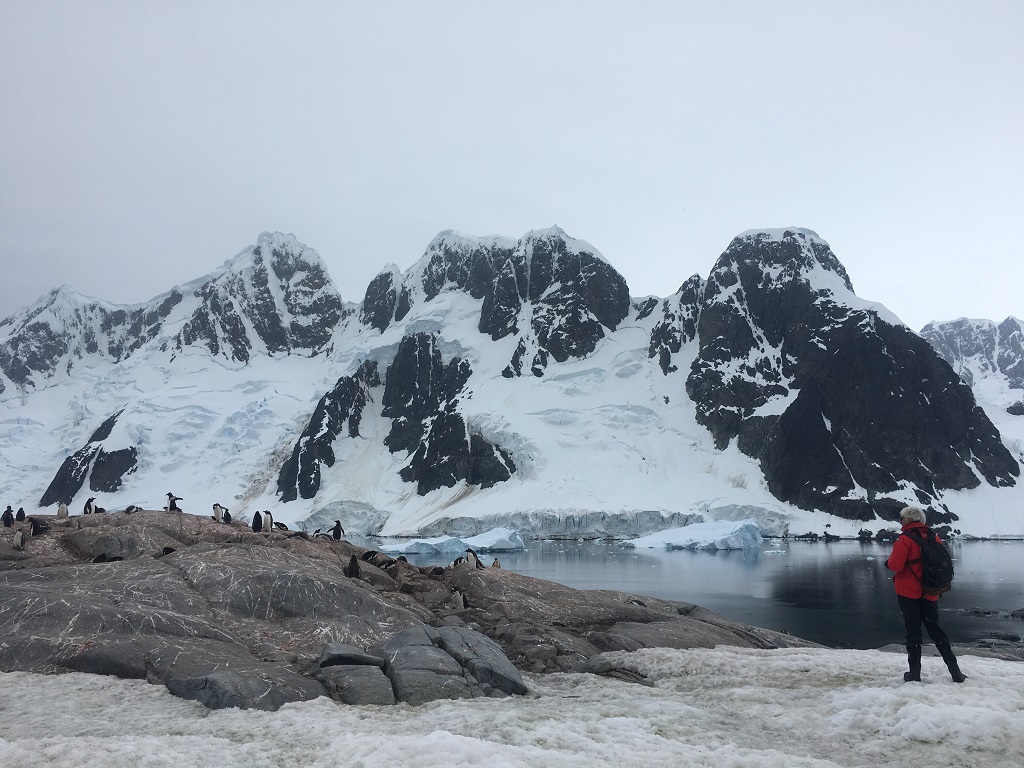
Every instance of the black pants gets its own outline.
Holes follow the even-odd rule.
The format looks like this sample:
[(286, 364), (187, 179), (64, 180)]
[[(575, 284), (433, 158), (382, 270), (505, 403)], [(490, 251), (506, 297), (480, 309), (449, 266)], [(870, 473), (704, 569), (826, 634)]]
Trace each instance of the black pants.
[(922, 646), (922, 623), (927, 630), (931, 641), (938, 646), (948, 645), (948, 639), (946, 634), (939, 625), (937, 601), (928, 600), (923, 597), (915, 599), (897, 595), (898, 602), (904, 619), (906, 630), (906, 643), (908, 647)]

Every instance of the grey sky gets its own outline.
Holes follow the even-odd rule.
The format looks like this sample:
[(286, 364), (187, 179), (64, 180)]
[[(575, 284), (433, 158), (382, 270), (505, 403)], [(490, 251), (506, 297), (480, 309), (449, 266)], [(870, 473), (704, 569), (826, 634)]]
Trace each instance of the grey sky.
[(817, 230), (847, 267), (859, 296), (882, 302), (915, 329), (934, 318), (1022, 316), (1024, 135), (1024, 2), (508, 2), (196, 2), (0, 0), (0, 316), (7, 316), (60, 283), (114, 303), (137, 303), (214, 269), (268, 230), (291, 232), (322, 255), (346, 300), (360, 300), (370, 278), (389, 262), (408, 268), (440, 229), (515, 236), (554, 224), (597, 247), (626, 277), (633, 295), (668, 295), (693, 272), (705, 276), (731, 238), (747, 228), (797, 225)]

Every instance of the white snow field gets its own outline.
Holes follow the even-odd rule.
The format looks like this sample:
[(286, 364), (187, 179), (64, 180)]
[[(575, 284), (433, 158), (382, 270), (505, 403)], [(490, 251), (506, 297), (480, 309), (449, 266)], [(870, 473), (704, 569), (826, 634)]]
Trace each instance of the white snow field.
[(968, 681), (953, 685), (938, 658), (925, 658), (923, 683), (902, 683), (903, 656), (877, 651), (798, 649), (767, 651), (721, 647), (683, 651), (655, 649), (613, 655), (623, 666), (651, 676), (651, 687), (582, 674), (527, 676), (530, 693), (524, 697), (435, 702), (421, 706), (369, 707), (339, 706), (326, 698), (286, 706), (276, 713), (236, 710), (209, 711), (197, 703), (172, 697), (161, 685), (74, 673), (55, 677), (16, 672), (0, 675), (0, 764), (6, 768), (103, 766), (109, 768), (212, 766), (223, 768), (371, 767), (536, 766), (565, 768), (607, 766), (730, 766), (735, 767), (862, 766), (1018, 768), (1024, 764), (1024, 664), (969, 656), (962, 659)]

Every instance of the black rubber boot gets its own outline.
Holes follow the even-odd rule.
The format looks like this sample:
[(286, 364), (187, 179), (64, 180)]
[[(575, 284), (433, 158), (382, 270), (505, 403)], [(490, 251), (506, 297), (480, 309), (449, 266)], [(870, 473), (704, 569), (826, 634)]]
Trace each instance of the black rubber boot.
[(960, 670), (957, 659), (947, 638), (939, 642), (936, 642), (936, 646), (947, 667), (954, 683), (963, 683), (967, 678)]
[(904, 681), (909, 682), (913, 681), (920, 682), (921, 660), (922, 649), (921, 645), (908, 645), (907, 648), (909, 671), (904, 674)]

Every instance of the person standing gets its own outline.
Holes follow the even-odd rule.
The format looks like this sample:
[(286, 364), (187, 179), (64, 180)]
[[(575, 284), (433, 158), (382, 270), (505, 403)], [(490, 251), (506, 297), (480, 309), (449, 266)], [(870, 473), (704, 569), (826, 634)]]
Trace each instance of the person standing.
[(934, 535), (927, 526), (925, 512), (917, 507), (908, 506), (901, 510), (902, 535), (898, 536), (886, 564), (888, 569), (895, 572), (893, 579), (898, 602), (905, 624), (909, 671), (904, 674), (904, 682), (921, 681), (922, 625), (927, 629), (929, 636), (946, 664), (954, 683), (961, 683), (967, 678), (961, 671), (947, 636), (938, 623), (938, 595), (925, 594), (921, 581), (923, 571), (921, 548), (908, 533), (926, 538)]

